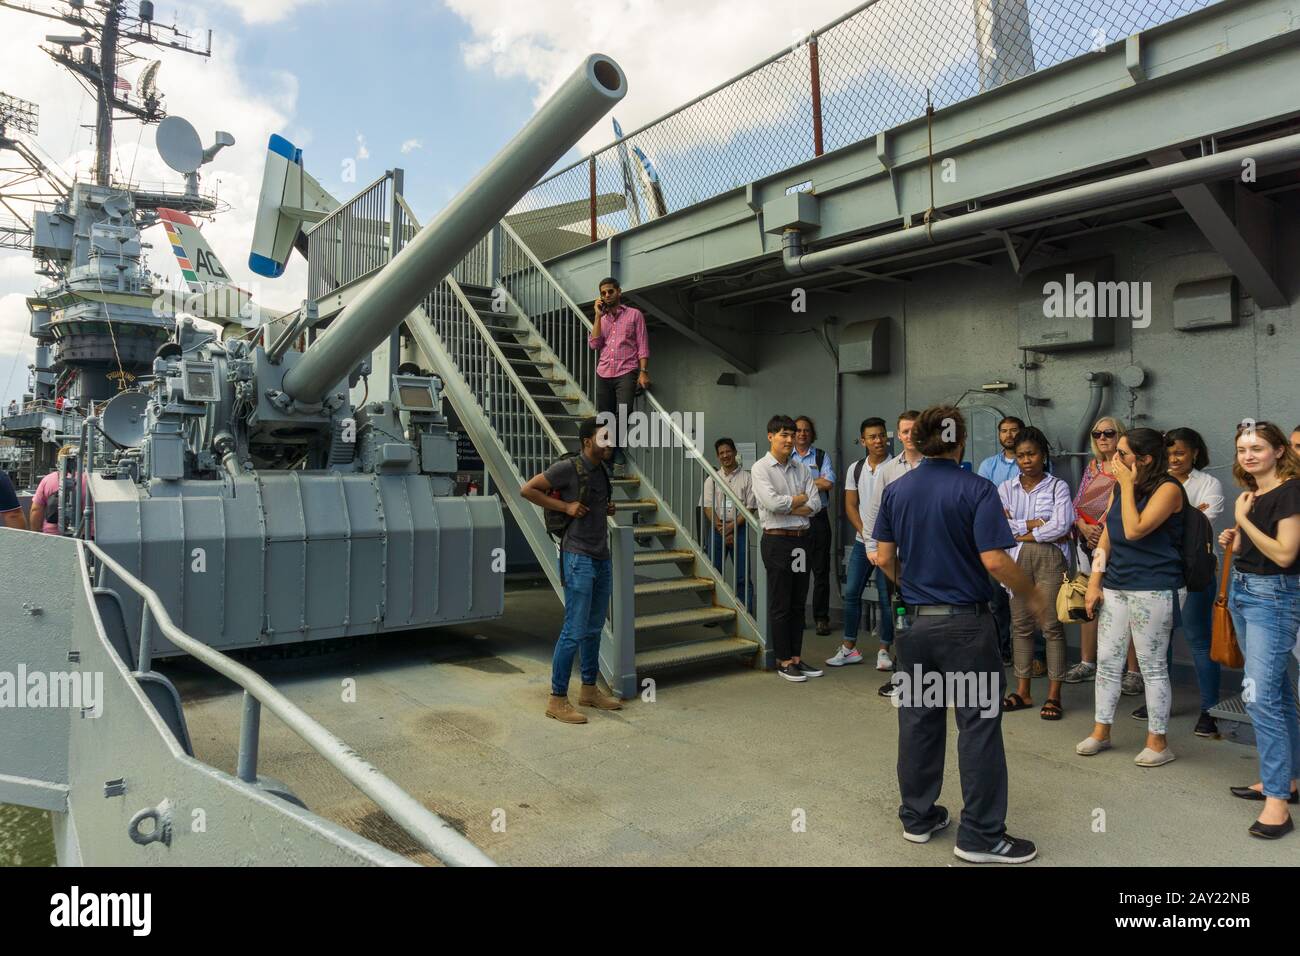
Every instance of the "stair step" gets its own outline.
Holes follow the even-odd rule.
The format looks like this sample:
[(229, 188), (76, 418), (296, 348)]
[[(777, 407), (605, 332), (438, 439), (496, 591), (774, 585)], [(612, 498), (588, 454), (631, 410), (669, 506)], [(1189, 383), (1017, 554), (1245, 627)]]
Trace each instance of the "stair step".
[(494, 343), (500, 348), (505, 349), (517, 349), (529, 352), (540, 352), (544, 350), (544, 346), (525, 343), (503, 341)]
[(712, 606), (677, 610), (635, 616), (634, 627), (636, 633), (681, 626), (734, 620), (736, 613), (734, 608)]
[(635, 664), (638, 674), (681, 666), (730, 659), (743, 659), (757, 654), (761, 647), (755, 642), (740, 638), (721, 638), (713, 640), (681, 644), (636, 653)]
[(488, 331), (495, 332), (515, 334), (523, 334), (528, 330), (513, 326), (506, 326), (484, 323), (484, 326)]
[(516, 377), (522, 382), (547, 384), (552, 385), (560, 385), (564, 384), (563, 379), (538, 376), (525, 376), (521, 375)]
[(507, 356), (507, 361), (510, 365), (518, 367), (526, 367), (540, 369), (555, 368), (557, 363), (547, 360), (540, 360), (524, 356), (517, 357)]
[(647, 524), (633, 525), (634, 537), (648, 537), (675, 534), (677, 529), (673, 524)]
[(682, 578), (640, 583), (634, 586), (634, 595), (639, 596), (656, 596), (686, 592), (700, 592), (713, 590), (715, 581), (711, 578), (697, 577)]
[(613, 485), (627, 487), (637, 485), (640, 483), (640, 479), (635, 477), (627, 477), (625, 478), (615, 478), (611, 479)]
[(657, 510), (658, 504), (653, 500), (649, 499), (641, 500), (621, 501), (615, 502), (615, 507), (617, 511), (634, 511), (649, 512)]
[(695, 552), (688, 550), (682, 550), (671, 549), (667, 550), (638, 552), (634, 554), (634, 566), (641, 566), (692, 561), (695, 557)]

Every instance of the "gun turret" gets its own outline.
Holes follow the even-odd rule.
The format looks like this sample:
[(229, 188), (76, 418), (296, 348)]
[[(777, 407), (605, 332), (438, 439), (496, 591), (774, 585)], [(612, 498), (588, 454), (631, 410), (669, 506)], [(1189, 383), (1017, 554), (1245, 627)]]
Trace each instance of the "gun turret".
[(626, 94), (626, 80), (619, 66), (607, 56), (593, 53), (585, 61), (499, 154), (376, 276), (284, 377), (283, 390), (288, 397), (305, 404), (319, 403), (358, 363), (367, 357), (442, 280), (471, 249), (601, 116)]

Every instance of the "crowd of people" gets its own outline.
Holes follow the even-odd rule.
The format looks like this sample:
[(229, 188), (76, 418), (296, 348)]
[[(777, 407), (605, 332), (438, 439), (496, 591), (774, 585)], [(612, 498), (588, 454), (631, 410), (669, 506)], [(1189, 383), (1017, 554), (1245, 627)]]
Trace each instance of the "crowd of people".
[[(876, 416), (862, 421), (858, 435), (864, 454), (846, 469), (842, 502), (855, 535), (848, 561), (841, 640), (827, 667), (862, 663), (864, 594), (876, 605), (875, 665), (895, 674), (879, 691), (900, 701), (900, 676), (917, 667), (942, 673), (997, 672), (998, 705), (991, 714), (977, 701), (956, 702), (964, 804), (955, 853), (974, 862), (1023, 862), (1037, 853), (1031, 842), (1006, 835), (1006, 767), (1001, 738), (1001, 715), (1035, 707), (1034, 677), (1048, 681), (1038, 715), (1049, 722), (1063, 718), (1062, 684), (1095, 681), (1094, 728), (1074, 749), (1088, 758), (1112, 749), (1112, 729), (1121, 695), (1145, 695), (1145, 704), (1132, 713), (1148, 730), (1135, 764), (1152, 769), (1176, 759), (1168, 737), (1174, 632), (1182, 633), (1195, 667), (1199, 716), (1193, 732), (1206, 738), (1218, 732), (1210, 711), (1221, 698), (1222, 668), (1210, 656), (1215, 587), (1187, 588), (1186, 510), (1197, 509), (1211, 524), (1231, 506), (1232, 526), (1217, 538), (1230, 569), (1227, 604), (1245, 660), (1243, 701), (1258, 739), (1260, 781), (1231, 789), (1234, 796), (1264, 804), (1249, 833), (1270, 839), (1289, 833), (1300, 768), (1300, 722), (1287, 666), (1300, 626), (1300, 426), (1288, 438), (1275, 424), (1247, 420), (1236, 432), (1233, 476), (1242, 491), (1229, 506), (1221, 482), (1210, 474), (1206, 441), (1192, 428), (1128, 429), (1116, 417), (1104, 416), (1091, 429), (1091, 454), (1076, 489), (1052, 470), (1050, 443), (1042, 432), (1009, 415), (999, 423), (1000, 450), (973, 470), (965, 461), (966, 424), (958, 408), (939, 406), (899, 414), (894, 433), (902, 449), (891, 456), (888, 422)], [(767, 424), (768, 451), (746, 472), (729, 437), (715, 441), (719, 478), (759, 519), (754, 530), (710, 477), (700, 501), (707, 527), (704, 543), (716, 567), (735, 561), (737, 594), (753, 609), (753, 572), (745, 566), (746, 536), (757, 532), (767, 583), (766, 633), (780, 679), (798, 684), (825, 673), (802, 655), (809, 591), (818, 633), (829, 632), (829, 506), (838, 483), (830, 456), (817, 447), (812, 418), (777, 415)], [(598, 641), (610, 583), (605, 517), (613, 509), (602, 463), (613, 454), (595, 419), (582, 424), (580, 455), (558, 462), (524, 486), (525, 498), (574, 519), (561, 542), (566, 588), (565, 624), (555, 654), (549, 716), (576, 724), (587, 719), (567, 703), (568, 680), (575, 655), (581, 657), (582, 705), (612, 710), (619, 702), (596, 691)], [(939, 804), (946, 708), (899, 705), (899, 777), (905, 838), (921, 843), (950, 822)], [(1079, 573), (1087, 577), (1080, 661), (1068, 667), (1064, 624), (1053, 607), (1059, 589)]]

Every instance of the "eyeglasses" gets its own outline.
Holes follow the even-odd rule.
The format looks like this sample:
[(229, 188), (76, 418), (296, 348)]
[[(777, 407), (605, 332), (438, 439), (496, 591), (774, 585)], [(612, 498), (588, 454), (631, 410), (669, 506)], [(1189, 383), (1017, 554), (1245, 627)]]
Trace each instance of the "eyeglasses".
[(1117, 430), (1113, 429), (1106, 429), (1102, 430), (1095, 430), (1090, 433), (1094, 439), (1109, 438), (1114, 438), (1117, 434)]

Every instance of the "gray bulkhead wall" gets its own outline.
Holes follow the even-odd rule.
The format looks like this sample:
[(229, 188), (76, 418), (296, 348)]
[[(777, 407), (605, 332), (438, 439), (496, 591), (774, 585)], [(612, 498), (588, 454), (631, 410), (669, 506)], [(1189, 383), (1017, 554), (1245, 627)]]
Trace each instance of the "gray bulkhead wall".
[[(1051, 401), (1026, 411), (1022, 352), (1018, 349), (1020, 300), (1043, 293), (1026, 285), (1005, 259), (984, 270), (954, 264), (912, 274), (907, 284), (877, 282), (852, 288), (845, 294), (809, 293), (807, 313), (795, 315), (783, 301), (722, 311), (718, 323), (754, 335), (755, 374), (741, 374), (719, 358), (660, 325), (651, 334), (655, 394), (669, 411), (703, 412), (702, 442), (712, 459), (712, 441), (722, 435), (757, 443), (760, 456), (765, 450), (765, 424), (771, 413), (808, 414), (817, 420), (822, 448), (834, 449), (834, 361), (812, 331), (831, 315), (839, 318), (829, 335), (857, 320), (890, 317), (890, 372), (844, 375), (837, 500), (842, 498), (843, 463), (862, 455), (855, 430), (863, 418), (879, 414), (893, 427), (899, 410), (957, 399), (969, 388), (963, 407), (976, 402), (1030, 420), (1045, 431), (1055, 447), (1070, 447), (1090, 396), (1085, 373), (1104, 370), (1117, 377), (1105, 393), (1102, 412), (1160, 430), (1189, 425), (1204, 434), (1211, 451), (1211, 472), (1223, 482), (1229, 503), (1217, 526), (1226, 526), (1236, 490), (1231, 477), (1233, 427), (1244, 417), (1277, 421), (1287, 431), (1300, 422), (1300, 275), (1300, 198), (1286, 193), (1279, 199), (1278, 272), (1292, 306), (1260, 310), (1238, 286), (1238, 326), (1185, 332), (1173, 328), (1172, 292), (1179, 283), (1229, 274), (1223, 262), (1187, 217), (1165, 218), (1160, 233), (1118, 228), (1071, 240), (1061, 265), (1102, 255), (1113, 256), (1113, 280), (1151, 282), (1151, 327), (1138, 330), (1117, 321), (1114, 346), (1037, 355), (1043, 365), (1028, 376), (1028, 394)], [(994, 446), (995, 411), (967, 413), (975, 428), (973, 459), (990, 454)], [(1129, 420), (1129, 390), (1118, 382), (1118, 372), (1135, 363), (1148, 373), (1136, 397), (1136, 422)], [(980, 385), (997, 380), (1013, 382), (1015, 389), (999, 394), (979, 392)], [(722, 373), (736, 373), (737, 387), (716, 385)], [(1029, 274), (1054, 262), (1034, 257), (1025, 269)], [(1067, 458), (1053, 463), (1059, 474), (1068, 474)]]

